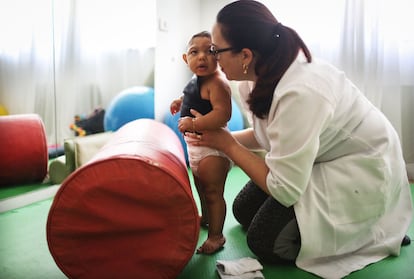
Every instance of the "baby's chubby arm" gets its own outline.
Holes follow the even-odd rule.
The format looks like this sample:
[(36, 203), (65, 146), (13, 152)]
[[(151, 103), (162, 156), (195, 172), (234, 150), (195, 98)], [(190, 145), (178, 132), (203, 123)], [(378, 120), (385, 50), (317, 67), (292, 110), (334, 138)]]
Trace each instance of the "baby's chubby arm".
[(231, 101), (231, 91), (228, 82), (225, 78), (218, 77), (210, 80), (207, 86), (207, 90), (209, 97), (210, 102), (212, 106), (212, 110), (208, 113), (202, 116), (196, 117), (193, 121), (193, 125), (196, 131), (208, 130), (212, 130), (221, 128), (226, 126), (231, 117), (232, 106)]

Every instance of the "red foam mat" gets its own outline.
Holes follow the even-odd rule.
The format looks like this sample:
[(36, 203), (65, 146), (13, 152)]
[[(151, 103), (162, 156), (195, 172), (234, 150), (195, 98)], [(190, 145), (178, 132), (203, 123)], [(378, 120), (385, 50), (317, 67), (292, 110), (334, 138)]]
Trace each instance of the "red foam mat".
[(73, 173), (64, 181), (55, 198), (49, 213), (47, 225), (47, 239), (50, 251), (59, 268), (70, 278), (176, 278), (191, 258), (198, 240), (199, 226), (198, 211), (193, 198), (181, 143), (173, 131), (167, 126), (154, 120), (140, 119), (124, 125), (98, 153), (91, 161)]

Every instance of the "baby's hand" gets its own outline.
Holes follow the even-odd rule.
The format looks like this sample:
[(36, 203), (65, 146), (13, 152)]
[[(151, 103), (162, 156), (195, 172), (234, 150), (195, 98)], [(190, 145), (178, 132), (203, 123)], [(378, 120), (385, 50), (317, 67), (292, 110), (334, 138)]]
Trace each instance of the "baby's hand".
[(179, 119), (178, 123), (178, 127), (179, 131), (183, 133), (186, 132), (194, 132), (193, 129), (193, 122), (191, 117), (186, 116)]
[(179, 99), (176, 99), (172, 102), (170, 106), (170, 111), (172, 115), (173, 113), (173, 115), (180, 111), (182, 102), (182, 98), (177, 98)]

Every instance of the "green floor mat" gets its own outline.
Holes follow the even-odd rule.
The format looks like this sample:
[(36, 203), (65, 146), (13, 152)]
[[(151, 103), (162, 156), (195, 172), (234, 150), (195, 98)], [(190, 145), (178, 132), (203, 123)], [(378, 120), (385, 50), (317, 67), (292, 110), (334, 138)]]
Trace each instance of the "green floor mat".
[(5, 279), (58, 279), (66, 277), (57, 267), (48, 249), (46, 238), (46, 224), (48, 212), (52, 202), (50, 198), (49, 200), (38, 202), (28, 206), (6, 212), (0, 214), (0, 278)]
[[(217, 279), (219, 277), (215, 269), (216, 260), (230, 260), (245, 257), (255, 257), (248, 247), (246, 241), (245, 233), (234, 218), (231, 211), (232, 202), (239, 191), (249, 179), (240, 168), (235, 167), (230, 173), (226, 185), (225, 194), (225, 198), (227, 202), (227, 213), (224, 230), (223, 232), (227, 239), (224, 249), (213, 255), (194, 255), (178, 279)], [(396, 278), (401, 279), (413, 279), (414, 269), (410, 263), (414, 263), (414, 244), (402, 248), (400, 257), (390, 257), (378, 263), (370, 265), (362, 270), (353, 273), (346, 277), (348, 279), (390, 279)], [(310, 279), (319, 277), (292, 266), (280, 266), (264, 265), (263, 274), (266, 278), (270, 279), (279, 278), (283, 279), (287, 278), (292, 279)], [(203, 243), (207, 236), (207, 230), (201, 228), (198, 246)], [(409, 231), (410, 238), (414, 239), (414, 224), (412, 224)], [(198, 207), (199, 205), (196, 190), (193, 187), (193, 191)], [(411, 190), (414, 196), (414, 185), (411, 185)]]
[(37, 190), (43, 189), (52, 185), (49, 183), (38, 183), (36, 184), (32, 184), (13, 186), (4, 186), (0, 188), (0, 201), (3, 199), (17, 196), (26, 193)]
[[(60, 279), (66, 278), (56, 265), (48, 250), (45, 229), (48, 213), (52, 200), (48, 199), (24, 207), (9, 211), (0, 214), (0, 279)], [(211, 256), (195, 254), (177, 279), (215, 279), (219, 278), (215, 268), (216, 259), (230, 260), (249, 256), (255, 257), (247, 246), (244, 232), (235, 220), (231, 212), (232, 200), (248, 179), (246, 175), (238, 168), (233, 168), (229, 175), (226, 185), (225, 194), (228, 211), (225, 224), (224, 233), (227, 239), (224, 249)], [(378, 263), (371, 265), (360, 271), (355, 272), (348, 276), (347, 279), (406, 279), (413, 278), (414, 270), (412, 266), (414, 262), (414, 243), (409, 246), (403, 247), (399, 257), (390, 257)], [(295, 267), (288, 267), (264, 265), (263, 275), (268, 279), (282, 278), (298, 279), (319, 278)], [(203, 229), (200, 231), (199, 246), (206, 239), (207, 231)], [(412, 224), (409, 234), (414, 239), (414, 227)], [(198, 205), (198, 198), (194, 189), (193, 192)], [(414, 185), (410, 188), (413, 192)]]

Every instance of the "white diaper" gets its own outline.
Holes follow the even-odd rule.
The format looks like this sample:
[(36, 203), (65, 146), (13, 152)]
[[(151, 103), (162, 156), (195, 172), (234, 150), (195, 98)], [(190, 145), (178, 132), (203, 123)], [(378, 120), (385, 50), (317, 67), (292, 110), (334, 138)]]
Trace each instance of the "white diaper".
[(197, 176), (197, 173), (199, 162), (206, 157), (211, 156), (217, 156), (221, 157), (226, 158), (230, 161), (230, 169), (234, 165), (232, 161), (227, 155), (222, 152), (212, 148), (204, 146), (198, 146), (191, 144), (198, 141), (197, 139), (192, 138), (188, 136), (184, 136), (184, 138), (187, 144), (187, 148), (189, 163), (192, 170), (193, 174)]

